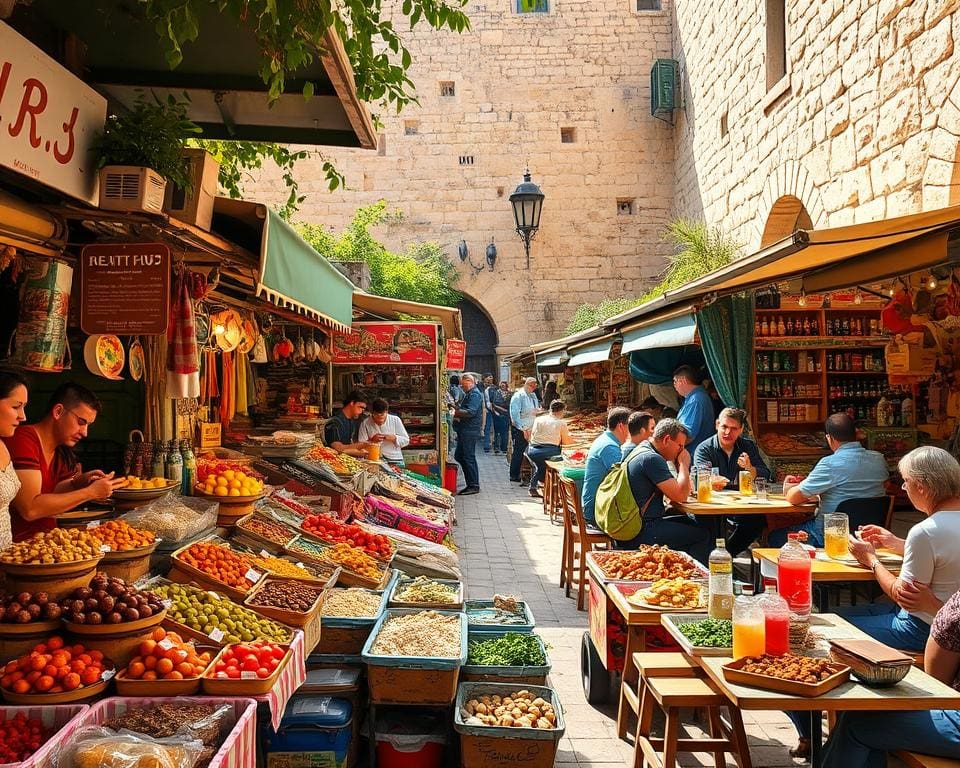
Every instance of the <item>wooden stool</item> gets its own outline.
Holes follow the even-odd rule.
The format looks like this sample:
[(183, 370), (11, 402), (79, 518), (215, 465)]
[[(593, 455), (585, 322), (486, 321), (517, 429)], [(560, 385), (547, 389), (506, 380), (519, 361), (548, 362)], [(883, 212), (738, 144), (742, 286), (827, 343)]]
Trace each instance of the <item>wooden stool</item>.
[(638, 672), (637, 691), (633, 689), (631, 683), (625, 679), (621, 682), (618, 722), (618, 738), (625, 738), (628, 724), (625, 709), (629, 708), (638, 719), (643, 706), (647, 679), (660, 678), (684, 678), (699, 677), (702, 673), (702, 669), (681, 652), (639, 652), (632, 654), (633, 665)]
[(551, 524), (557, 519), (562, 523), (563, 513), (563, 507), (559, 489), (559, 480), (560, 474), (557, 469), (547, 464), (545, 473), (543, 497), (544, 510), (544, 514), (549, 515)]
[[(692, 752), (703, 751), (713, 753), (716, 768), (725, 766), (724, 753), (731, 753), (740, 768), (752, 768), (743, 723), (739, 710), (705, 680), (687, 677), (681, 678), (648, 678), (640, 714), (636, 737), (634, 768), (642, 768), (645, 761), (658, 768), (675, 768), (678, 752)], [(690, 707), (707, 709), (710, 738), (680, 738), (680, 709)], [(660, 706), (666, 717), (664, 738), (652, 738), (649, 733), (654, 701)], [(731, 723), (728, 727), (719, 716), (721, 706), (728, 706)]]

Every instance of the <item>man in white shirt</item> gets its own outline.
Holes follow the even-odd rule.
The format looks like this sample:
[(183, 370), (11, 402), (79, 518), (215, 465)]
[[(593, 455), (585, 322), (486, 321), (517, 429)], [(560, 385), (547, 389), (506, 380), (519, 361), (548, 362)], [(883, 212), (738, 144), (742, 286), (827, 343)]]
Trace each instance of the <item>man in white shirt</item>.
[(401, 450), (410, 443), (410, 438), (400, 418), (389, 413), (389, 405), (386, 400), (379, 398), (372, 401), (370, 416), (361, 424), (359, 432), (361, 442), (380, 443), (382, 459), (393, 465), (404, 466), (404, 459)]

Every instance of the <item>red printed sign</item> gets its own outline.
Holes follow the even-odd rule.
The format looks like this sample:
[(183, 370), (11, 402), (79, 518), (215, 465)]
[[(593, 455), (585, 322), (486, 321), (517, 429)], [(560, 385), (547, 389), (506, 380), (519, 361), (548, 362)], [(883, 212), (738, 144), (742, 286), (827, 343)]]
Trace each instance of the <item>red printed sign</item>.
[(333, 364), (389, 363), (399, 364), (435, 363), (437, 359), (437, 326), (429, 323), (354, 323), (350, 332), (333, 334)]
[(466, 353), (466, 342), (462, 340), (452, 339), (446, 339), (446, 362), (445, 366), (447, 370), (459, 371), (465, 369)]
[(105, 99), (6, 24), (0, 21), (0, 162), (0, 166), (6, 167), (69, 195), (96, 204), (97, 174), (89, 150), (94, 136), (102, 130), (105, 122), (107, 103)]

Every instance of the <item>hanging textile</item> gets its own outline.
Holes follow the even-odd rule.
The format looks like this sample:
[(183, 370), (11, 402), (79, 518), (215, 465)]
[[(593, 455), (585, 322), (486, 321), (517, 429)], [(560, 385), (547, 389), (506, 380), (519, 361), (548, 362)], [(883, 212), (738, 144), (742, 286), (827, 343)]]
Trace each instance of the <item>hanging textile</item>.
[(195, 317), (192, 296), (192, 276), (181, 270), (175, 273), (167, 336), (166, 386), (168, 398), (198, 398), (200, 393), (199, 370), (199, 353), (198, 349)]
[(247, 356), (244, 352), (236, 351), (235, 356), (236, 379), (235, 384), (235, 413), (246, 416), (248, 411), (247, 390)]
[(704, 358), (700, 348), (694, 345), (688, 346), (647, 349), (630, 352), (629, 372), (635, 380), (648, 384), (672, 384), (673, 372), (682, 365), (692, 365), (698, 368), (705, 364)]
[(163, 435), (163, 410), (162, 405), (165, 401), (165, 372), (167, 355), (166, 340), (163, 336), (147, 336), (144, 343), (145, 371), (143, 380), (144, 384), (144, 434), (147, 441), (153, 442), (161, 439)]
[(698, 330), (711, 379), (725, 405), (743, 408), (746, 402), (752, 360), (754, 337), (754, 300), (752, 293), (748, 295), (726, 296), (703, 308), (697, 314)]
[(227, 427), (235, 415), (235, 367), (232, 353), (225, 352), (221, 354), (222, 374), (220, 405), (220, 422)]

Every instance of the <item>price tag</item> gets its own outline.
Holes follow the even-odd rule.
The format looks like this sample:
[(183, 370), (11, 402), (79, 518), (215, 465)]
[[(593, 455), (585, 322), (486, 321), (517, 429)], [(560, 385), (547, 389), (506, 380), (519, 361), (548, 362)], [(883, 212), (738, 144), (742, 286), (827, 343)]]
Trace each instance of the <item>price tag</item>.
[(301, 562), (297, 562), (295, 566), (305, 571), (307, 570), (305, 564)]
[(241, 680), (249, 680), (258, 679), (257, 673), (255, 671), (243, 670), (241, 673)]
[(163, 638), (157, 645), (166, 651), (175, 648), (176, 644), (168, 638)]
[(111, 679), (116, 673), (116, 669), (107, 669), (102, 672), (101, 680), (107, 681)]
[(99, 520), (95, 520), (93, 521), (89, 521), (86, 525), (86, 529), (90, 530), (98, 528), (101, 524)]
[(210, 632), (209, 636), (214, 642), (218, 642), (222, 641), (225, 636), (225, 634), (221, 628), (216, 628)]
[(100, 546), (100, 552), (103, 553), (108, 553), (111, 551), (111, 547), (105, 544)]
[(255, 583), (261, 578), (261, 574), (257, 571), (251, 568), (246, 572), (245, 577), (248, 580)]
[(260, 556), (266, 558), (271, 556), (265, 549), (261, 549), (260, 554)]
[(169, 599), (165, 599), (161, 600), (161, 602), (164, 607), (168, 609), (172, 607), (173, 602)]
[(212, 597), (217, 600), (221, 600), (221, 597), (217, 592), (208, 590), (208, 594)]

